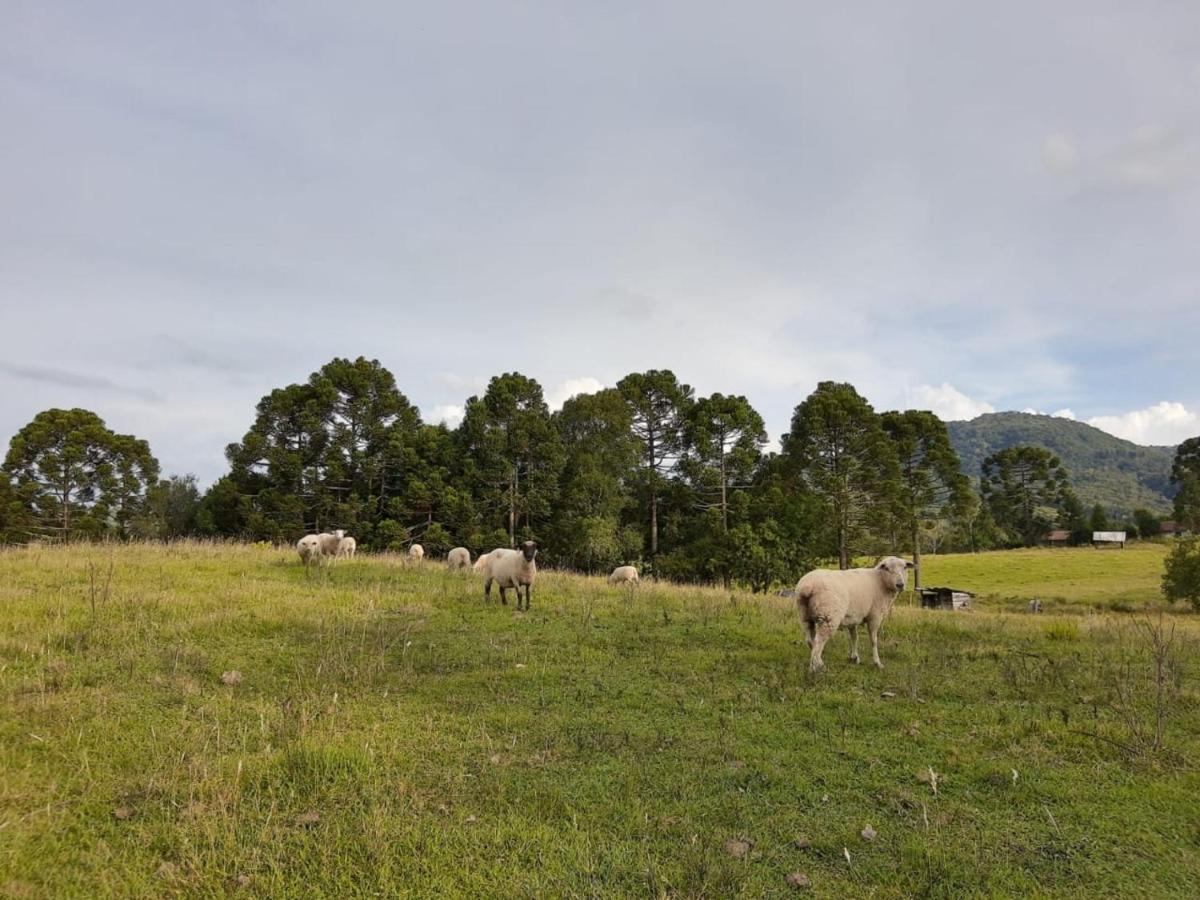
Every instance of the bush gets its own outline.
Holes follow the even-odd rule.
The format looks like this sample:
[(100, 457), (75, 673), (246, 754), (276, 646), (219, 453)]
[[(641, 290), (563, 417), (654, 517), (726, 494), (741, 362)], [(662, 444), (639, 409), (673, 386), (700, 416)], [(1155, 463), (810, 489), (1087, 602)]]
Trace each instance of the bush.
[(1192, 538), (1179, 541), (1166, 561), (1162, 587), (1164, 595), (1170, 600), (1187, 600), (1196, 611), (1200, 611), (1200, 539)]

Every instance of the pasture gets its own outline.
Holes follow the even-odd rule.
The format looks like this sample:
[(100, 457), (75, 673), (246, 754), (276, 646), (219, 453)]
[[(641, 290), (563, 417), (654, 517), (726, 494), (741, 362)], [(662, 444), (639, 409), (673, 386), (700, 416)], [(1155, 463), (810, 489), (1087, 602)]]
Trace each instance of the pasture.
[[(1200, 896), (1200, 793), (1195, 616), (1168, 611), (1160, 622), (1175, 638), (1156, 657), (1151, 633), (1162, 551), (1037, 551), (926, 558), (926, 582), (978, 589), (984, 596), (972, 613), (924, 612), (902, 598), (882, 634), (883, 671), (848, 664), (844, 633), (826, 649), (827, 674), (812, 679), (792, 606), (780, 598), (645, 583), (633, 591), (575, 575), (540, 573), (529, 613), (483, 602), (477, 577), (370, 555), (307, 576), (288, 551), (246, 545), (181, 544), (12, 549), (0, 555), (0, 894), (13, 897), (190, 896), (749, 897)], [(1061, 599), (1040, 617), (1016, 611), (1029, 596)], [(809, 887), (788, 884), (791, 873), (803, 873)]]

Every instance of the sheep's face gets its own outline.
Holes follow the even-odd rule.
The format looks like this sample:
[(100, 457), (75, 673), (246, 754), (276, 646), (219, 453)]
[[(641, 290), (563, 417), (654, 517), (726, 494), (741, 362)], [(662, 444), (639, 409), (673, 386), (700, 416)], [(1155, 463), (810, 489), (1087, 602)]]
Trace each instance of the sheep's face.
[(885, 578), (891, 582), (897, 592), (905, 591), (908, 570), (914, 568), (912, 563), (898, 557), (891, 556), (883, 558), (875, 567), (885, 574)]
[(537, 552), (537, 544), (533, 541), (524, 541), (520, 548), (525, 560), (531, 562), (534, 560)]
[(345, 531), (342, 529), (336, 529), (333, 533), (339, 540), (345, 537)]

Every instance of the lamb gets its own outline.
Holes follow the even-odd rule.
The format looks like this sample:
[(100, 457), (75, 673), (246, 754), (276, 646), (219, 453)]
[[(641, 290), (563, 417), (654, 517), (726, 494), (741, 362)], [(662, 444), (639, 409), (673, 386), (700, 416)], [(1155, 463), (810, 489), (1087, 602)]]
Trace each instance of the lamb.
[(337, 554), (339, 558), (353, 558), (356, 553), (356, 539), (352, 537), (347, 536), (341, 538)]
[(629, 565), (616, 567), (609, 576), (607, 580), (610, 585), (623, 584), (635, 584), (639, 583), (639, 577), (636, 567)]
[(882, 559), (875, 567), (840, 571), (816, 570), (809, 572), (800, 579), (795, 590), (797, 607), (806, 631), (806, 642), (811, 648), (810, 671), (816, 673), (824, 668), (822, 653), (826, 643), (841, 626), (849, 629), (851, 640), (851, 662), (858, 664), (858, 626), (865, 622), (871, 639), (873, 662), (882, 669), (878, 651), (879, 630), (896, 597), (906, 586), (907, 572), (914, 564), (890, 555)]
[(425, 554), (423, 546), (415, 543), (410, 546), (408, 553), (408, 560), (415, 562), (421, 562), (423, 559)]
[(447, 567), (452, 570), (466, 569), (471, 566), (470, 559), (470, 553), (468, 549), (463, 547), (457, 547), (448, 552), (446, 559)]
[(473, 571), (481, 573), (485, 571), (489, 559), (491, 555), (490, 553), (486, 553), (480, 555), (472, 566)]
[(484, 568), (485, 582), (485, 600), (490, 600), (490, 593), (493, 581), (498, 584), (502, 603), (507, 605), (506, 588), (515, 588), (517, 593), (517, 609), (522, 610), (521, 586), (525, 585), (524, 610), (530, 609), (530, 592), (537, 572), (537, 568), (534, 560), (537, 552), (537, 544), (533, 541), (525, 541), (519, 550), (503, 548), (495, 550), (490, 553)]

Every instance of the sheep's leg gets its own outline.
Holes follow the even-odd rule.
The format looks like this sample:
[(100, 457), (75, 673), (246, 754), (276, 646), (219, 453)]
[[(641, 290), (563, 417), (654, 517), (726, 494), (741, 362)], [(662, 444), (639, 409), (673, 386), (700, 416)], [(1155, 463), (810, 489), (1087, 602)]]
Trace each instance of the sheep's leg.
[(813, 622), (805, 619), (803, 623), (806, 634), (805, 641), (809, 648), (813, 647), (815, 632), (815, 627)]
[(527, 584), (525, 590), (525, 608), (527, 612), (530, 608), (531, 588), (531, 584)]
[(858, 664), (860, 660), (858, 649), (858, 625), (850, 625), (849, 630), (851, 645), (851, 650), (849, 658), (851, 663)]
[(882, 669), (883, 665), (879, 657), (878, 642), (881, 620), (876, 618), (870, 618), (867, 623), (871, 642), (873, 662), (878, 668)]
[(504, 606), (508, 604), (506, 592), (507, 589), (502, 583), (499, 587), (501, 601)]
[(812, 647), (812, 652), (810, 662), (810, 671), (814, 673), (822, 671), (824, 666), (822, 653), (825, 645), (833, 635), (835, 630), (829, 621), (822, 621), (816, 624)]
[(485, 582), (485, 602), (490, 602), (490, 594), (493, 582), (493, 578), (488, 577)]

